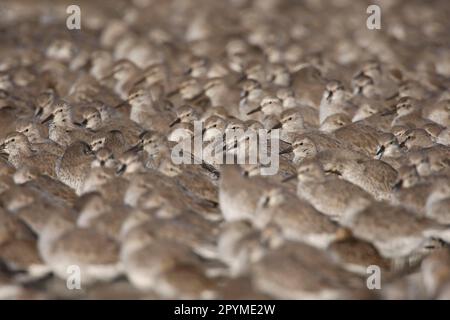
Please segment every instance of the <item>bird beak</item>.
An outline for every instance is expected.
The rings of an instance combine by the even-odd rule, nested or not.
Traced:
[[[236,83],[240,83],[246,79],[247,79],[247,78],[246,74],[242,74],[240,78],[238,79]]]
[[[131,147],[128,151],[134,152],[138,152],[143,150],[143,146],[142,142],[138,142],[135,146]]]
[[[275,76],[276,75],[272,74],[268,76],[267,76],[266,80],[269,82],[273,82],[275,80]]]
[[[399,96],[399,94],[397,91],[396,93],[389,97],[384,100],[389,101],[394,99]]]
[[[201,163],[202,168],[206,170],[212,174],[215,180],[220,178],[220,172],[217,170],[211,165],[203,161],[202,160],[202,165]]]
[[[409,137],[405,138],[399,145],[400,148],[407,148],[406,146],[406,142],[411,138]]]
[[[100,81],[103,81],[108,79],[112,77],[115,73],[114,71],[112,72],[101,78],[100,77]]]
[[[293,175],[288,176],[282,180],[282,184],[283,183],[287,182],[296,178],[296,175],[295,174]]]
[[[172,127],[177,124],[181,122],[181,118],[179,118],[175,119],[172,123],[170,123],[169,127]]]
[[[121,175],[124,173],[127,167],[125,164],[122,164],[118,169],[116,172],[116,174],[120,176]]]
[[[6,152],[0,151],[0,158],[4,159],[4,160],[8,161],[8,158],[9,156]]]
[[[395,106],[390,106],[388,110],[387,108],[387,110],[380,113],[381,116],[386,116],[391,115],[396,113],[395,108]]]
[[[88,148],[83,152],[87,155],[94,155],[95,153],[90,145],[88,145]]]
[[[291,146],[285,149],[280,151],[279,154],[280,155],[289,153],[293,151],[293,147]]]
[[[146,131],[143,131],[143,132],[139,134],[139,139],[142,139],[144,136],[148,131],[144,130]]]
[[[362,71],[360,71],[356,74],[355,75],[354,77],[355,79],[362,76],[365,76],[365,73]]]
[[[355,87],[354,91],[354,95],[359,95],[361,94],[363,89],[362,86],[359,86]]]
[[[135,82],[133,86],[137,86],[144,82],[146,79],[146,77],[144,76],[142,77]]]
[[[119,108],[127,104],[128,102],[129,104],[130,99],[127,99],[114,106],[114,108]]]
[[[1,143],[3,144],[0,144],[0,152],[2,152],[5,148],[6,144],[5,146],[5,143]]]
[[[401,189],[403,182],[403,180],[400,180],[396,183],[395,184],[392,189],[395,191],[397,191]]]
[[[331,100],[332,95],[333,95],[332,91],[327,90],[326,93],[327,91],[326,99],[327,101]]]
[[[187,68],[184,72],[183,74],[186,76],[191,74],[192,72],[192,68]]]
[[[54,117],[53,113],[52,115],[51,113],[47,118],[42,121],[41,124],[45,124],[52,120]]]
[[[283,128],[282,127],[282,126],[281,122],[278,122],[277,124],[273,126],[270,130],[279,129]]]
[[[88,119],[84,119],[81,123],[77,122],[74,122],[75,125],[80,127],[84,127],[86,126],[88,121],[86,120]]]
[[[40,107],[36,109],[35,116],[37,118],[41,116],[43,112],[43,108],[41,107]]]
[[[262,107],[260,106],[256,108],[255,109],[250,111],[250,112],[247,113],[247,115],[250,115],[257,112],[261,111]]]
[[[376,153],[377,158],[380,159],[381,159],[381,158],[383,155],[385,150],[385,146],[383,145],[379,145],[381,146],[378,146]]]
[[[170,98],[171,97],[178,93],[179,91],[179,89],[176,89],[172,91],[167,93],[166,97]]]
[[[339,171],[335,169],[332,169],[328,170],[324,170],[325,173],[329,174],[333,174],[338,176],[342,176],[342,173]]]

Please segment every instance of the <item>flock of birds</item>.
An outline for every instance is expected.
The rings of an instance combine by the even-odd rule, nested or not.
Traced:
[[[51,8],[36,1],[2,1],[0,79],[0,298],[25,299],[78,298],[91,299],[137,298],[212,299],[344,299],[450,298],[450,66],[448,2],[377,0],[382,7],[382,30],[366,29],[366,1],[285,1],[271,0],[185,1],[121,0],[112,8],[105,2],[80,1],[82,30],[65,29],[66,7],[58,2]],[[194,138],[193,121],[202,121],[204,147],[231,130],[280,129],[279,171],[274,175],[261,175],[264,164],[218,164],[205,158],[198,164],[174,164],[170,155],[175,143]],[[381,271],[381,290],[367,289],[368,266],[378,266]],[[74,265],[81,270],[81,290],[69,290],[66,282]],[[225,141],[224,154],[232,152],[245,141],[238,138]]]

